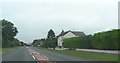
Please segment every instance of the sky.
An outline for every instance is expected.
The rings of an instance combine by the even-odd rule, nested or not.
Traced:
[[[5,19],[13,23],[17,27],[19,32],[16,37],[17,38],[20,40],[25,42],[28,43],[32,42],[35,39],[46,38],[49,30],[52,28],[56,35],[59,35],[62,30],[69,31],[67,30],[77,31],[81,31],[85,33],[86,35],[93,34],[98,32],[105,31],[118,28],[118,1],[120,0],[1,0],[0,7],[0,19]]]

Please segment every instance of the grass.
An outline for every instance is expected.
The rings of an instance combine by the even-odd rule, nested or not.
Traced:
[[[2,55],[2,48],[0,48],[0,55]]]
[[[48,51],[53,52],[64,54],[73,55],[73,56],[77,56],[85,58],[97,59],[95,60],[99,59],[97,60],[110,61],[118,61],[118,55],[110,54],[98,53],[90,52],[80,51],[66,50],[54,50],[45,48],[41,48]]]
[[[20,47],[11,47],[9,48],[2,48],[2,55],[4,55],[13,51],[17,49],[18,48]]]

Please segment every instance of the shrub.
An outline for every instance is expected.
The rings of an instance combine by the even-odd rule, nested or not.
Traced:
[[[91,42],[89,38],[89,36],[84,36],[86,37],[76,37],[64,39],[64,44],[63,42],[64,47],[69,48],[92,48],[92,46]]]
[[[92,43],[95,48],[100,49],[119,49],[118,46],[118,40],[119,38],[120,39],[119,37],[118,39],[118,34],[119,36],[120,34],[119,35],[120,30],[119,29],[115,29],[113,30],[108,31],[104,32],[100,32],[95,34],[94,35],[92,38]]]

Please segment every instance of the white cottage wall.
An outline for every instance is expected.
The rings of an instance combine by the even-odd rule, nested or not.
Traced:
[[[69,32],[63,36],[64,40],[66,38],[76,37],[76,35],[75,35],[71,32]]]
[[[63,36],[58,37],[58,46],[63,46],[63,40],[66,38],[76,37],[76,35],[72,34],[74,33],[69,32]]]

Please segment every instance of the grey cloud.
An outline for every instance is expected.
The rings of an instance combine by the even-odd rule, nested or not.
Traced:
[[[117,28],[118,24],[117,19],[117,3],[114,2],[114,3],[111,3],[111,2],[100,4],[102,3],[91,3],[71,2],[44,2],[40,3],[4,3],[2,7],[2,17],[7,19],[14,23],[17,28],[18,28],[19,32],[17,36],[20,39],[25,41],[26,42],[32,42],[33,39],[38,38],[45,38],[49,29],[53,29],[57,35],[61,32],[62,28],[64,30],[76,30],[85,32],[87,34],[92,34],[99,31],[109,30],[110,29]],[[114,6],[113,4],[116,3]]]

